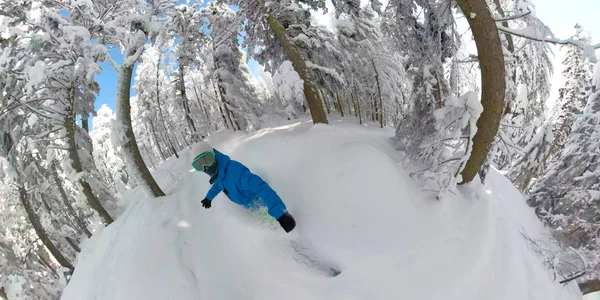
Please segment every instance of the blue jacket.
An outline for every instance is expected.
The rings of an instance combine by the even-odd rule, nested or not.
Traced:
[[[205,198],[212,201],[221,191],[225,192],[229,199],[233,202],[244,206],[250,208],[258,204],[257,201],[262,200],[264,205],[268,208],[268,213],[277,220],[283,215],[287,213],[286,206],[274,190],[264,181],[258,176],[250,172],[249,169],[239,162],[231,159],[230,157],[220,152],[215,149],[215,152],[218,165],[218,177],[211,181],[212,185]]]

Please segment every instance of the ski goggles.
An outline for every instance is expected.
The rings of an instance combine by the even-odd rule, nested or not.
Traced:
[[[204,152],[196,157],[192,163],[193,168],[199,172],[203,172],[207,170],[214,164],[215,160],[215,156],[213,152]]]

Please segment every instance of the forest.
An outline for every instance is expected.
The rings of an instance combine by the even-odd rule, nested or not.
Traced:
[[[532,0],[223,0],[208,1],[138,0],[20,0],[0,2],[0,243],[0,299],[60,299],[62,292],[77,268],[78,254],[94,233],[118,220],[128,208],[121,199],[135,190],[143,190],[150,198],[168,195],[152,172],[170,158],[179,158],[189,147],[221,131],[248,134],[270,128],[277,121],[305,120],[322,127],[342,120],[378,129],[393,128],[388,140],[403,155],[402,164],[416,185],[441,203],[475,182],[484,184],[492,167],[512,181],[552,236],[546,241],[527,239],[550,271],[561,276],[557,281],[576,281],[583,294],[600,291],[600,68],[600,46],[581,25],[573,24],[571,37],[556,36],[537,15]],[[114,105],[98,104],[98,94],[103,87],[96,77],[110,68],[116,71]],[[552,99],[553,46],[565,51],[562,74],[565,80],[556,99]],[[21,298],[10,296],[9,286],[21,285]]]

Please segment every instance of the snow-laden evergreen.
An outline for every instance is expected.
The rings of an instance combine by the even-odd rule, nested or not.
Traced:
[[[600,199],[600,151],[600,86],[596,81],[588,95],[587,102],[582,112],[576,115],[571,131],[560,151],[546,172],[533,188],[528,199],[528,203],[536,208],[538,215],[554,228],[559,241],[566,246],[576,248],[585,258],[585,279],[590,280],[596,279],[600,273],[600,262],[598,258],[598,241],[597,233],[599,229],[597,222],[599,214],[597,204]]]

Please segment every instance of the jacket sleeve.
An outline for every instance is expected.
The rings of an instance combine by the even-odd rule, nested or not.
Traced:
[[[241,172],[240,179],[240,187],[245,190],[247,190],[258,196],[262,199],[264,203],[267,207],[270,215],[277,220],[283,215],[287,213],[286,207],[282,200],[272,188],[263,180],[259,176],[252,173],[247,169],[245,169]]]
[[[223,190],[221,184],[216,183],[214,184],[213,184],[207,193],[206,198],[207,199],[211,201]]]

